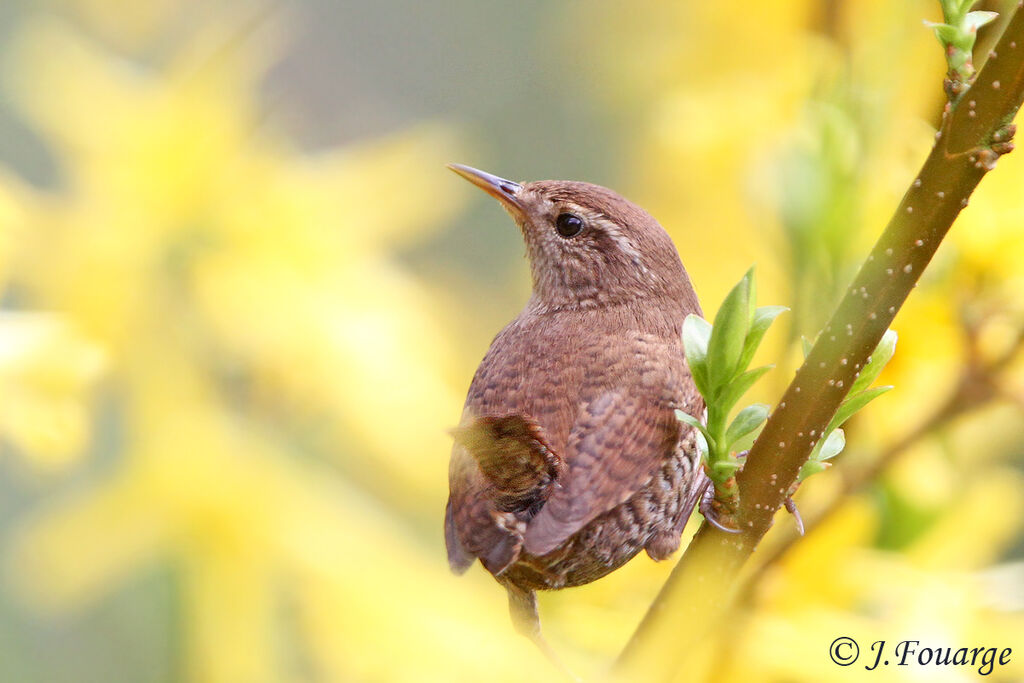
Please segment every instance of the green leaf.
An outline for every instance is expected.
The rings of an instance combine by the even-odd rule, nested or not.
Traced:
[[[714,388],[709,383],[709,375],[707,367],[707,349],[712,330],[711,324],[699,316],[690,313],[684,320],[682,331],[682,338],[685,355],[696,385],[701,394],[707,396]]]
[[[979,28],[993,21],[998,17],[998,13],[989,11],[973,11],[967,13],[963,20],[962,27],[967,31],[975,31]]]
[[[855,395],[848,396],[841,404],[837,412],[829,423],[826,432],[830,431],[840,426],[853,415],[877,397],[887,392],[893,388],[892,386],[883,386],[862,391]]]
[[[737,370],[746,370],[752,359],[766,332],[778,315],[789,310],[786,306],[766,306],[755,309],[749,331],[746,337],[742,353],[737,366]]]
[[[748,301],[747,321],[748,329],[752,325],[756,311],[756,280],[754,267],[752,266],[745,274],[744,279],[748,281],[747,297]]]
[[[838,427],[828,435],[820,449],[820,454],[816,459],[820,461],[826,461],[836,456],[844,449],[846,444],[844,431]]]
[[[740,411],[730,424],[726,432],[723,448],[728,451],[737,440],[749,434],[758,428],[767,418],[769,411],[769,406],[765,404],[753,404]]]
[[[960,32],[958,28],[944,23],[937,23],[925,21],[925,25],[932,28],[937,38],[942,45],[954,44],[959,37]]]
[[[709,322],[703,318],[695,314],[690,314],[685,317],[683,328],[683,338],[684,346],[688,358],[692,355],[702,358],[706,357],[709,340],[712,328]]]
[[[750,271],[744,277],[728,294],[716,314],[708,345],[708,368],[711,384],[716,387],[720,387],[730,381],[736,373],[736,368],[749,327],[749,285]]]
[[[700,420],[680,410],[676,409],[675,412],[677,419],[684,423],[697,429],[701,435],[703,435],[709,444],[714,443],[714,440]]]
[[[801,482],[811,475],[819,473],[830,467],[830,463],[825,463],[815,460],[809,460],[802,466],[796,481]]]
[[[696,439],[698,450],[702,457],[702,462],[708,462],[710,455],[710,451],[708,441],[702,432],[698,431],[696,435]]]
[[[727,385],[721,388],[717,395],[713,397],[712,403],[724,413],[728,413],[732,408],[757,380],[774,367],[771,365],[759,367],[745,372],[734,379]]]
[[[801,339],[803,354],[805,360],[810,353],[812,349],[813,345],[811,341],[804,336],[802,336]]]
[[[728,450],[731,452],[740,452],[750,449],[762,431],[765,423],[762,423],[750,433],[734,441],[729,445]]]
[[[861,370],[858,376],[851,386],[850,392],[851,396],[867,388],[875,381],[894,354],[898,337],[897,333],[891,329],[886,331],[875,350],[871,355],[870,359]]]

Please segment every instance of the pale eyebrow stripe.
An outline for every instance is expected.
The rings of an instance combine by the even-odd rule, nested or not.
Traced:
[[[602,216],[596,220],[608,237],[612,240],[621,251],[629,255],[631,260],[642,272],[647,273],[648,269],[644,264],[639,252],[628,238],[622,232],[614,222]]]

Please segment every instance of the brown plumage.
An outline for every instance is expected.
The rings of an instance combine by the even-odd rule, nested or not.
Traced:
[[[610,573],[644,548],[653,559],[663,559],[678,548],[682,529],[707,482],[700,468],[693,430],[676,420],[674,408],[699,416],[705,409],[686,365],[680,337],[685,315],[700,312],[698,300],[670,237],[645,211],[605,188],[580,182],[542,181],[521,185],[460,165],[451,168],[501,201],[524,233],[534,290],[523,311],[497,335],[473,378],[451,456],[445,530],[450,565],[461,573],[477,559],[508,589],[513,619],[521,630],[540,642],[534,591],[580,585]]]

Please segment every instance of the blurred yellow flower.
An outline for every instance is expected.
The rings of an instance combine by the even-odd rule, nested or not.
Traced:
[[[510,648],[498,644],[512,636],[500,594],[483,576],[455,584],[437,550],[394,534],[443,508],[444,427],[458,414],[458,396],[447,381],[449,344],[431,298],[394,255],[427,236],[456,208],[441,163],[454,156],[452,135],[438,126],[424,126],[378,142],[306,156],[259,124],[252,93],[265,63],[243,47],[204,61],[176,54],[162,70],[122,61],[65,24],[40,19],[20,29],[4,70],[15,101],[56,155],[62,177],[58,189],[27,202],[0,202],[0,211],[22,223],[11,273],[28,303],[61,312],[70,322],[14,317],[0,321],[0,429],[35,446],[43,442],[40,413],[62,409],[64,441],[79,443],[86,420],[71,405],[45,403],[59,390],[79,390],[105,356],[116,422],[117,468],[107,481],[38,508],[21,526],[7,551],[15,592],[41,609],[59,611],[87,604],[158,561],[171,561],[180,571],[189,674],[199,681],[287,680],[287,665],[275,638],[282,603],[298,599],[309,656],[333,678],[392,675],[418,681],[422,671],[453,670],[475,679],[502,665],[510,681],[550,670],[526,643]],[[389,623],[409,646],[402,675],[379,636]],[[352,485],[325,485],[323,457],[334,459]],[[462,619],[482,594],[494,607],[487,617]],[[368,510],[385,502],[397,518],[375,520]],[[420,594],[406,586],[408,574],[428,577]],[[70,329],[78,329],[99,347],[80,348]]]
[[[861,680],[874,659],[871,643],[888,640],[888,654],[899,640],[920,640],[922,647],[1010,647],[1024,636],[1024,614],[1007,610],[994,595],[996,577],[978,571],[998,559],[1022,528],[1024,478],[1012,470],[1004,469],[976,475],[948,499],[930,529],[901,553],[870,548],[880,521],[867,500],[854,498],[840,512],[798,545],[761,581],[750,609],[742,614],[727,636],[732,653],[714,680],[787,680],[792,681]],[[881,666],[871,674],[882,680],[905,680],[919,675],[928,680],[972,680],[978,668],[916,666],[911,667]],[[853,667],[839,667],[828,657],[830,643],[839,636],[851,637],[860,644],[860,659]],[[1011,665],[997,668],[996,680],[1017,680],[1024,672],[1024,663],[1011,661]]]
[[[445,382],[448,355],[444,333],[430,317],[431,302],[389,256],[391,250],[419,239],[455,207],[438,167],[454,146],[444,129],[427,128],[372,145],[300,158],[257,127],[251,96],[241,88],[257,80],[245,53],[197,66],[185,56],[174,60],[164,76],[128,69],[64,25],[44,21],[27,27],[12,55],[15,98],[62,154],[71,193],[53,199],[35,218],[47,228],[34,231],[34,252],[24,263],[48,263],[22,273],[43,298],[74,314],[85,329],[121,353],[134,354],[142,335],[162,334],[167,320],[178,320],[181,339],[210,360],[247,366],[264,399],[332,424],[327,447],[345,453],[338,445],[353,430],[371,449],[374,465],[362,464],[364,475],[403,484],[394,498],[439,481],[422,460],[448,448],[443,426],[458,412],[456,394]]]
[[[91,418],[85,400],[86,392],[102,370],[104,359],[102,350],[84,339],[64,320],[53,314],[0,312],[0,437],[6,438],[43,471],[59,470],[77,459],[84,451]]]
[[[93,607],[158,567],[173,568],[175,605],[158,615],[180,633],[182,678],[207,681],[348,680],[547,680],[554,669],[510,627],[503,592],[479,566],[456,578],[445,567],[441,533],[448,437],[472,363],[497,321],[488,286],[459,272],[421,281],[418,248],[450,247],[439,235],[469,192],[447,176],[442,163],[462,157],[449,126],[422,122],[378,139],[310,153],[274,126],[260,98],[264,78],[280,55],[277,4],[59,0],[8,29],[0,64],[5,98],[49,155],[55,176],[40,190],[6,169],[0,170],[0,436],[49,477],[12,520],[0,520],[0,551],[6,566],[0,608],[16,599],[53,623]],[[752,6],[643,0],[572,5],[551,26],[572,25],[578,41],[557,33],[592,96],[632,125],[609,143],[624,193],[651,210],[673,235],[704,302],[718,301],[750,264],[757,261],[761,303],[830,307],[830,297],[885,222],[931,141],[943,59],[920,18],[935,18],[934,1],[827,3],[796,0]],[[828,660],[828,641],[845,632],[862,641],[919,636],[943,644],[1012,642],[1024,636],[1020,610],[1003,590],[1020,572],[1004,562],[1020,532],[1022,480],[1008,462],[1020,455],[1019,409],[1004,404],[914,444],[867,495],[855,498],[763,575],[727,636],[730,657],[710,674],[722,680],[831,680],[847,674]],[[863,462],[927,417],[949,395],[970,345],[964,321],[975,320],[978,352],[991,359],[1015,347],[1021,324],[1020,159],[1011,154],[985,183],[897,320],[901,343],[881,382],[897,385],[850,426],[850,457]],[[540,598],[547,636],[574,669],[601,676],[672,568],[640,558],[600,582]],[[796,335],[812,334],[816,311],[793,312],[791,336],[773,332],[761,352],[766,362],[798,354]],[[81,480],[57,476],[96,444],[103,460]],[[821,501],[842,488],[834,471],[805,487]],[[997,383],[1024,405],[1021,361]],[[1016,680],[1024,674],[1017,662],[999,674]],[[793,532],[780,522],[766,545]],[[779,386],[757,388],[770,401]],[[408,58],[396,39],[392,58]],[[790,367],[770,375],[782,384]]]
[[[328,483],[326,468],[305,465],[266,432],[225,417],[217,400],[203,393],[202,379],[169,353],[159,355],[134,408],[124,467],[101,487],[57,503],[21,529],[10,568],[19,593],[43,610],[64,609],[91,600],[162,559],[180,567],[183,623],[190,645],[189,676],[199,681],[288,681],[286,662],[274,636],[282,606],[291,603],[300,615],[305,645],[330,680],[361,679],[424,680],[423,672],[448,672],[467,679],[520,680],[522,675],[543,678],[550,669],[527,641],[516,639],[508,624],[502,597],[488,577],[460,580],[450,575],[445,565],[409,537],[409,530],[378,511],[379,505],[351,486]],[[401,661],[391,658],[389,638],[402,647]],[[410,574],[422,582],[422,590],[405,585]],[[482,612],[476,605],[482,599],[491,606]]]
[[[18,183],[0,170],[0,292],[4,287],[8,278],[16,237],[16,233],[21,227],[24,217],[24,200]]]

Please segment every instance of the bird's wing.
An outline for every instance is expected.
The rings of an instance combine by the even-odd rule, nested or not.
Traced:
[[[543,555],[553,550],[597,516],[626,501],[649,481],[675,449],[682,431],[682,425],[675,417],[670,403],[642,391],[627,392],[614,390],[600,394],[583,405],[569,435],[565,456],[568,472],[527,526],[523,547],[530,554]]]
[[[450,476],[451,493],[446,511],[445,532],[450,564],[455,571],[464,571],[478,556],[489,571],[498,575],[514,560],[520,550],[522,530],[517,528],[519,517],[533,511],[546,500],[556,482],[565,472],[564,463],[548,445],[544,432],[535,421],[519,415],[468,417],[453,432],[455,439]]]
[[[543,430],[535,421],[520,415],[486,416],[467,419],[453,431],[456,443],[464,448],[473,458],[490,487],[496,508],[503,512],[520,512],[528,509],[546,498],[554,481],[565,469],[561,458],[549,447]]]

